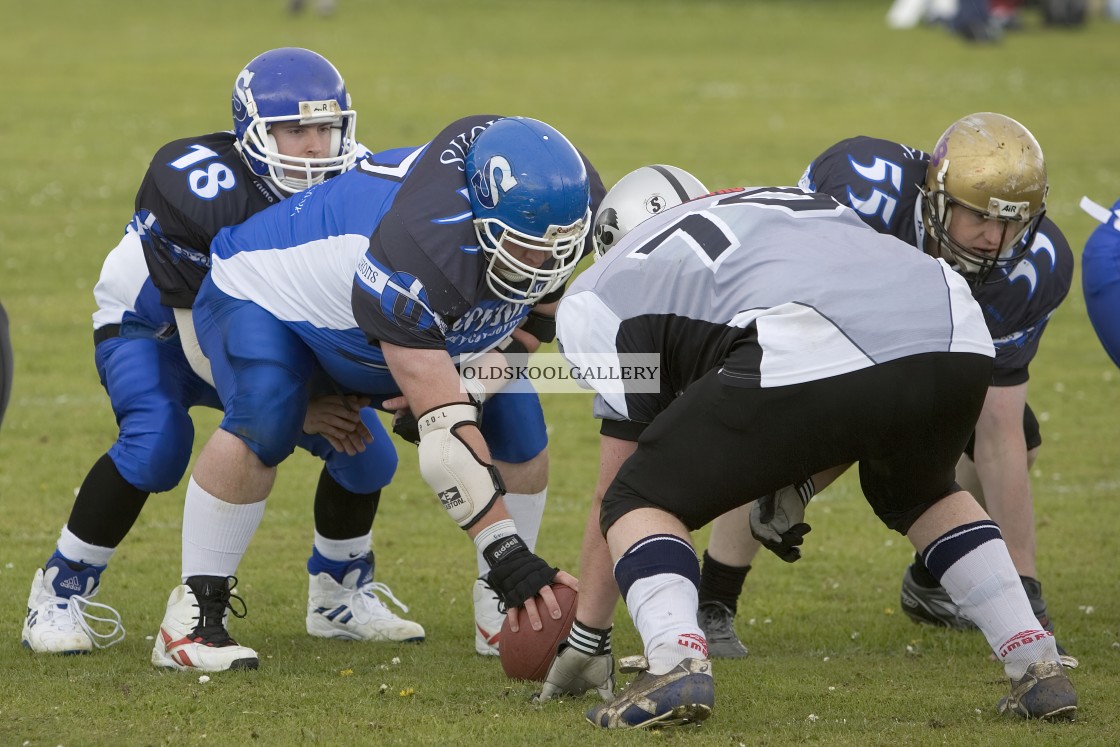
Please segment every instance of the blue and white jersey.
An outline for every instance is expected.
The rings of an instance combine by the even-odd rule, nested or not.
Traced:
[[[151,331],[155,336],[170,331],[175,323],[172,310],[160,303],[160,293],[150,278],[144,256],[144,250],[140,236],[129,226],[119,243],[106,257],[94,293],[97,308],[93,315],[93,326],[95,330],[110,325],[135,325]]]
[[[930,157],[926,152],[891,141],[862,136],[840,141],[815,158],[801,178],[800,187],[830,195],[857,212],[862,220],[880,232],[896,236],[915,248],[924,246],[925,233],[918,204]],[[1026,257],[1010,270],[997,270],[987,282],[973,289],[973,294],[982,311],[997,348],[993,383],[1008,386],[1028,380],[1028,367],[1037,352],[1041,336],[1052,315],[1067,295],[1072,281],[1073,255],[1064,233],[1048,218],[1044,218]]]
[[[468,194],[464,166],[466,152],[474,138],[500,116],[478,115],[455,121],[425,146],[387,151],[366,157],[353,170],[307,190],[233,228],[222,230],[211,245],[213,283],[227,295],[255,303],[292,327],[320,353],[329,352],[373,368],[385,366],[379,343],[383,341],[406,347],[447,350],[452,356],[485,352],[499,343],[521,323],[530,308],[496,299],[487,286]],[[596,174],[599,200],[604,191]]]

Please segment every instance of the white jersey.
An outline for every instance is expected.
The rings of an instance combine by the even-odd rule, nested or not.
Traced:
[[[791,188],[751,188],[704,197],[655,216],[637,227],[572,285],[558,309],[558,335],[564,355],[578,367],[580,354],[660,353],[662,390],[658,394],[625,393],[598,385],[597,415],[648,422],[692,382],[716,368],[727,383],[747,387],[779,387],[837,376],[907,356],[933,352],[963,352],[994,356],[994,349],[981,312],[966,282],[944,262],[916,252],[899,250],[900,241],[867,227],[854,212],[829,197]]]

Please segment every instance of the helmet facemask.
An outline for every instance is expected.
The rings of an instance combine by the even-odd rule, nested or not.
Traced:
[[[964,117],[951,125],[941,136],[932,153],[920,199],[921,217],[931,253],[952,263],[974,288],[985,283],[999,282],[1028,253],[1045,213],[1045,201],[1048,189],[1045,164],[1041,149],[1031,133],[1017,121],[997,113],[981,112]],[[953,238],[971,234],[971,225],[990,230],[992,220],[1002,228],[997,251],[988,251],[967,245],[968,239]],[[985,229],[985,244],[991,240]]]
[[[259,117],[249,91],[247,106],[251,120],[239,145],[244,155],[251,161],[255,160],[267,170],[267,175],[279,189],[292,194],[301,191],[351,167],[357,156],[357,144],[353,137],[356,127],[356,111],[342,109],[335,100],[299,102],[300,114],[266,117]],[[332,126],[329,156],[314,158],[288,156],[280,153],[270,127],[277,122],[297,122],[302,125],[313,127],[326,123]],[[260,167],[253,169],[261,174]]]
[[[248,63],[235,80],[231,103],[236,147],[245,162],[255,174],[269,179],[278,190],[287,193],[299,192],[351,167],[357,158],[356,117],[342,77],[328,60],[315,52],[303,48],[283,47],[262,53]],[[274,125],[286,122],[310,128],[331,125],[331,134],[328,155],[321,157],[292,156],[281,153],[273,129]]]
[[[495,120],[472,141],[464,164],[476,238],[487,260],[484,270],[485,282],[492,293],[505,302],[530,306],[566,283],[582,255],[591,222],[589,177],[581,155],[562,134],[543,122],[523,117],[508,117]]]
[[[982,212],[956,200],[943,189],[932,192],[920,187],[922,209],[928,235],[936,247],[935,255],[947,260],[967,279],[972,287],[1001,280],[1003,273],[992,276],[995,270],[1009,270],[1026,256],[1045,214],[1044,209],[1030,216],[1028,203],[1008,203],[995,198],[990,199],[988,211]],[[972,213],[979,220],[996,220],[1004,225],[999,252],[984,252],[967,247],[952,237],[950,229],[954,215],[964,211]],[[1002,217],[1013,214],[1017,217]]]
[[[582,218],[566,226],[549,226],[543,236],[535,236],[516,230],[495,217],[476,219],[473,222],[477,238],[488,259],[485,274],[488,287],[497,296],[505,301],[521,305],[535,303],[549,293],[562,285],[574,271],[590,226],[590,209]],[[538,267],[523,261],[511,253],[512,248],[520,248],[547,255],[547,259]]]

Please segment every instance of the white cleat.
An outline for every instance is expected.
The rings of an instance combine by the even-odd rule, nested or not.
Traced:
[[[409,609],[395,597],[387,585],[372,581],[372,566],[366,557],[352,563],[340,584],[328,573],[309,575],[309,590],[306,623],[307,634],[318,637],[366,641],[402,642],[422,642],[425,638],[424,628],[418,623],[399,617],[384,604],[378,594],[382,594],[405,613]]]
[[[32,584],[21,636],[22,644],[36,653],[79,654],[91,652],[95,647],[100,648],[111,646],[124,638],[125,634],[119,613],[109,606],[88,601],[99,589],[99,570],[91,567],[75,572],[61,557],[54,557],[42,568],[37,571]],[[108,627],[107,632],[97,632],[90,623],[105,623]]]
[[[186,670],[213,672],[235,669],[257,669],[259,662],[257,651],[238,644],[230,636],[225,626],[231,598],[240,599],[229,592],[236,579],[204,576],[197,576],[172,590],[150,660],[154,666]],[[236,617],[244,617],[245,613],[233,612]]]
[[[475,629],[475,650],[478,655],[487,656],[499,656],[499,641],[502,625],[506,615],[500,609],[500,601],[497,595],[487,584],[483,579],[476,579],[474,583],[473,594]]]

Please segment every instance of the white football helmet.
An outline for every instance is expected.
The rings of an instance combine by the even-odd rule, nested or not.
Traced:
[[[597,258],[602,256],[620,241],[622,237],[637,225],[652,216],[688,201],[708,194],[709,190],[691,174],[679,168],[668,165],[648,165],[632,171],[617,182],[606,195],[597,212],[594,222],[593,242]]]

